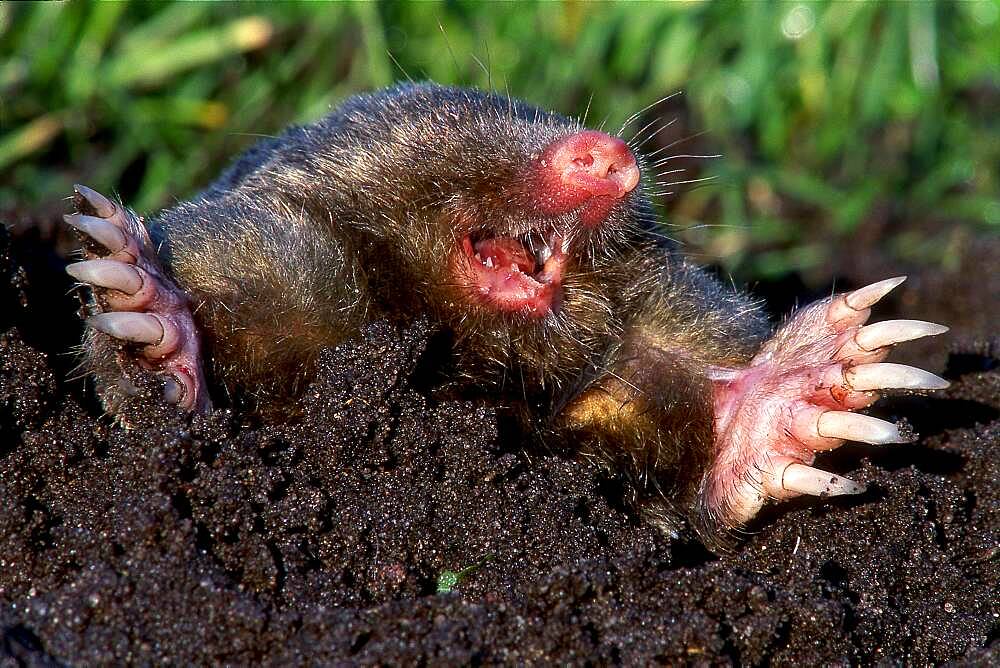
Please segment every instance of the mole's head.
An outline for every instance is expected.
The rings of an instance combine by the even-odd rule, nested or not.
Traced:
[[[583,130],[570,126],[541,142],[524,146],[512,155],[521,163],[494,181],[492,196],[460,205],[466,210],[456,218],[459,242],[449,257],[449,269],[456,284],[465,298],[486,308],[537,318],[546,317],[561,305],[563,276],[590,259],[581,256],[595,249],[594,240],[604,232],[620,227],[622,214],[628,210],[630,195],[639,183],[639,168],[632,153],[624,141],[595,130]],[[497,207],[504,207],[505,214],[497,215]]]
[[[373,260],[381,267],[392,262],[398,288],[416,293],[443,321],[453,324],[460,334],[493,340],[494,351],[518,345],[521,357],[545,346],[571,347],[586,339],[588,330],[608,329],[625,285],[634,284],[637,270],[633,252],[641,225],[650,212],[647,199],[640,194],[640,167],[626,142],[605,133],[584,128],[581,123],[497,94],[425,84],[410,84],[351,99],[323,122],[337,140],[322,150],[327,156],[321,177],[330,182],[330,197],[338,200],[378,249]],[[553,341],[559,331],[574,342]]]

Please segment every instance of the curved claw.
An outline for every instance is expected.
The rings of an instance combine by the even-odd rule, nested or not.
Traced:
[[[66,272],[74,278],[82,282],[101,287],[120,291],[128,295],[135,295],[142,287],[143,281],[139,273],[130,265],[115,260],[101,259],[95,259],[71,264],[66,267]]]
[[[865,351],[870,352],[887,346],[928,336],[939,335],[949,331],[948,327],[934,323],[917,320],[889,320],[865,326],[858,330],[855,335],[854,340],[858,347]]]
[[[857,494],[866,490],[865,486],[851,479],[795,462],[785,467],[782,473],[780,483],[783,490],[797,494],[804,494],[818,496],[833,496]]]
[[[835,298],[829,307],[827,314],[827,321],[832,324],[862,324],[870,314],[869,308],[879,301],[899,285],[906,280],[907,276],[901,276],[880,281]]]
[[[869,308],[886,296],[891,291],[904,282],[907,278],[906,275],[892,278],[885,279],[861,288],[845,295],[845,303],[854,310],[859,311]]]
[[[935,390],[948,388],[950,383],[934,374],[918,368],[906,365],[889,363],[874,363],[872,364],[860,364],[845,371],[844,376],[851,389],[859,391],[885,389],[892,389]]]
[[[113,224],[102,218],[78,214],[68,214],[63,216],[65,222],[103,246],[113,254],[125,249],[127,245],[127,239],[123,231]]]
[[[876,445],[881,445],[906,442],[908,440],[902,436],[897,425],[871,416],[843,411],[827,411],[821,414],[816,422],[816,431],[819,436],[826,438],[849,440]]]
[[[74,189],[75,193],[88,203],[101,218],[109,218],[113,216],[117,209],[116,205],[110,200],[103,195],[88,187],[80,184],[75,184]]]
[[[108,312],[95,315],[87,319],[87,324],[97,330],[115,338],[136,343],[146,344],[155,346],[163,342],[165,335],[165,330],[159,318],[150,314],[126,312]]]

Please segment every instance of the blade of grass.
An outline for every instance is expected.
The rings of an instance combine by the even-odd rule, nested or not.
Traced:
[[[63,121],[59,113],[50,113],[40,117],[0,138],[0,170],[33,153],[43,149],[59,134],[63,127]]]
[[[91,96],[97,88],[98,82],[93,76],[93,72],[97,70],[106,47],[126,7],[126,3],[98,3],[93,5],[84,23],[82,32],[75,49],[66,66],[70,72],[65,76],[68,105],[78,105]]]
[[[145,53],[140,59],[137,54],[126,52],[117,54],[107,65],[103,78],[110,86],[129,87],[136,85],[151,86],[162,82],[179,73],[247,51],[258,49],[266,45],[272,37],[273,29],[271,22],[259,16],[248,16],[233,21],[221,27],[202,30],[182,37],[159,50]]]

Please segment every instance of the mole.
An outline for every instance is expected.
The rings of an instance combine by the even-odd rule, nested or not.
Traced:
[[[721,549],[770,500],[860,493],[862,484],[812,466],[816,454],[852,441],[882,445],[910,440],[895,424],[856,412],[876,401],[881,390],[927,391],[946,387],[948,382],[919,368],[882,362],[893,345],[948,330],[916,319],[866,324],[873,306],[906,277],[891,278],[805,306],[772,330],[759,303],[689,262],[661,232],[650,200],[655,178],[639,150],[622,139],[504,95],[428,83],[409,83],[350,98],[324,118],[261,141],[240,157],[205,192],[145,220],[124,205],[80,184],[75,189],[76,212],[64,217],[83,240],[86,259],[68,266],[69,274],[91,289],[85,360],[105,407],[113,414],[134,389],[128,370],[142,368],[163,379],[163,399],[188,411],[205,412],[222,403],[274,415],[289,409],[310,379],[320,352],[357,334],[376,319],[405,325],[423,317],[447,333],[455,390],[510,406],[527,430],[539,430],[630,480],[639,511],[649,522],[673,533],[685,520],[712,549]]]

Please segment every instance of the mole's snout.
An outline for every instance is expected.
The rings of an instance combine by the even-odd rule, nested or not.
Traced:
[[[593,196],[603,196],[622,197],[635,188],[639,181],[639,170],[632,152],[624,141],[601,132],[590,130],[585,130],[566,137],[550,145],[547,150],[550,165],[569,188],[573,188]]]
[[[581,223],[589,227],[594,227],[604,222],[617,201],[626,197],[639,184],[640,172],[635,158],[625,141],[598,131],[583,130],[554,141],[545,148],[536,163],[540,178],[541,190],[537,195],[537,203],[544,213],[558,215],[579,209]]]

